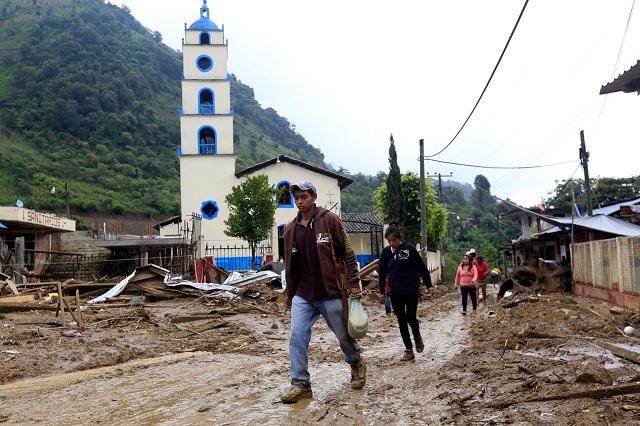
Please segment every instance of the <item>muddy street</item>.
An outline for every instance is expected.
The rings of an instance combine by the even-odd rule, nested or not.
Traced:
[[[288,341],[289,321],[287,313],[238,312],[249,305],[213,309],[225,319],[211,319],[211,307],[196,302],[148,305],[144,321],[136,319],[131,308],[120,314],[127,321],[101,319],[114,312],[93,314],[92,320],[103,327],[86,329],[82,338],[63,338],[32,326],[43,320],[38,312],[7,314],[3,319],[3,347],[11,347],[1,355],[5,372],[0,390],[0,421],[7,424],[287,424],[634,424],[640,419],[640,399],[637,392],[615,395],[596,394],[604,387],[632,387],[640,381],[640,366],[605,349],[623,347],[637,352],[640,339],[622,336],[618,330],[626,324],[640,325],[640,315],[618,310],[607,304],[560,293],[532,296],[522,294],[481,307],[475,315],[461,317],[458,296],[440,285],[437,298],[420,303],[419,316],[426,347],[413,363],[400,362],[403,348],[395,317],[385,317],[383,308],[369,293],[364,302],[370,318],[370,333],[362,341],[368,369],[367,385],[359,392],[349,387],[350,372],[332,334],[321,319],[315,326],[309,355],[314,397],[289,406],[281,403],[278,395],[289,385]],[[594,396],[535,401],[550,395],[571,395],[577,392],[597,392]],[[169,321],[193,316],[199,321],[169,325]],[[277,303],[267,306],[275,311]]]
[[[321,319],[315,328],[310,353],[314,398],[294,405],[284,405],[279,402],[279,393],[288,386],[287,321],[285,317],[274,319],[255,315],[242,318],[243,323],[253,322],[252,326],[261,336],[262,354],[216,353],[198,351],[132,361],[118,365],[14,382],[0,387],[0,397],[3,401],[0,416],[9,424],[62,423],[75,424],[100,423],[139,424],[226,424],[249,423],[271,424],[320,422],[331,423],[337,421],[379,423],[424,421],[436,423],[447,422],[447,404],[433,399],[440,390],[432,384],[439,367],[461,350],[467,339],[467,331],[472,318],[462,319],[450,296],[421,305],[422,334],[427,338],[425,351],[412,363],[399,363],[403,348],[394,317],[384,317],[381,306],[369,307],[372,323],[370,335],[362,341],[369,370],[367,386],[361,391],[352,391],[349,386],[350,368],[342,360],[334,337]]]

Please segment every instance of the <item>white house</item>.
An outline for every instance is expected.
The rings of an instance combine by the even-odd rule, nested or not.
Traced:
[[[201,216],[200,255],[211,254],[216,255],[216,248],[230,246],[247,246],[241,241],[232,239],[224,234],[225,224],[229,212],[224,199],[233,187],[250,175],[266,175],[274,186],[285,189],[285,193],[278,202],[276,219],[269,245],[275,260],[282,251],[280,238],[283,226],[296,216],[291,195],[287,190],[290,184],[303,179],[312,181],[318,189],[318,204],[340,214],[340,190],[352,183],[350,179],[329,171],[286,156],[281,156],[236,173],[236,157],[234,153],[233,128],[234,121],[230,92],[231,83],[227,68],[228,44],[224,34],[224,25],[220,29],[210,18],[206,0],[204,0],[199,19],[190,26],[185,25],[185,37],[183,41],[183,59],[182,104],[180,110],[181,144],[178,153],[180,161],[181,187],[181,220],[188,220],[196,214]],[[161,229],[161,235],[168,236],[176,231],[178,225],[174,221]],[[247,257],[241,253],[237,257]]]

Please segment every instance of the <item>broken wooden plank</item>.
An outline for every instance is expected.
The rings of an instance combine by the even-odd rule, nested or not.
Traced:
[[[372,273],[378,269],[379,259],[377,259],[370,263],[360,270],[359,275],[361,279],[364,278]]]
[[[594,343],[598,346],[604,349],[611,351],[615,355],[638,364],[640,364],[640,352],[633,351],[603,340],[596,340]]]
[[[0,297],[0,304],[22,303],[33,302],[35,299],[34,295],[15,295],[11,296],[6,296]]]
[[[6,285],[14,295],[18,295],[19,293],[19,292],[14,282],[10,279],[6,279],[5,281]]]
[[[489,407],[502,409],[510,406],[524,403],[539,402],[585,398],[598,399],[609,398],[615,396],[640,393],[640,383],[633,383],[631,384],[627,384],[612,386],[589,390],[565,393],[540,397],[526,399],[522,400],[499,401],[486,405]]]
[[[170,321],[175,324],[180,323],[190,322],[204,320],[218,319],[220,316],[218,313],[213,315],[193,315],[179,316],[175,316],[169,317]]]
[[[0,313],[23,312],[34,310],[57,311],[58,309],[57,305],[44,305],[28,303],[12,303],[0,303]]]

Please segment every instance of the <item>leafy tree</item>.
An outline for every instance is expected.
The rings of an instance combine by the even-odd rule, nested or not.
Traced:
[[[406,218],[405,201],[405,197],[403,192],[400,169],[397,162],[397,154],[392,133],[390,137],[389,157],[390,171],[386,180],[387,194],[387,204],[385,217],[390,221],[396,222],[402,226],[405,222]]]
[[[481,175],[477,175],[474,180],[474,186],[475,188],[472,194],[471,199],[473,203],[476,207],[482,211],[495,207],[495,203],[493,198],[490,193],[491,186],[488,180],[485,176]]]
[[[591,179],[591,185],[594,197],[593,196],[594,209],[600,204],[604,206],[625,200],[640,197],[640,175],[623,178],[601,177]],[[573,179],[569,181],[556,182],[557,186],[551,195],[546,201],[546,206],[561,210],[571,211],[572,193],[576,196],[576,203],[581,210],[586,211],[586,193],[584,187],[584,181],[581,179]]]
[[[403,228],[403,232],[407,241],[416,244],[420,241],[420,202],[419,189],[420,185],[419,178],[415,173],[407,173],[401,176],[402,189],[405,196],[406,222]],[[433,245],[441,240],[445,233],[447,228],[447,218],[446,209],[438,201],[437,195],[430,181],[426,179],[425,184],[425,197],[427,208],[427,235],[428,241]],[[389,205],[389,197],[388,184],[385,182],[375,191],[374,196],[376,203],[376,211],[384,221],[389,221],[390,216]]]
[[[247,242],[251,250],[251,267],[255,270],[255,252],[258,243],[267,238],[275,222],[275,212],[276,206],[275,199],[277,191],[265,175],[257,175],[248,178],[240,184],[233,187],[231,193],[225,197],[230,213],[225,223],[227,227],[225,234],[232,237],[239,238]]]

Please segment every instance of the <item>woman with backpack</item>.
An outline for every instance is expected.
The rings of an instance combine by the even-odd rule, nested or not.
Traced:
[[[420,353],[424,350],[424,344],[420,332],[417,317],[417,308],[420,295],[420,278],[429,290],[430,295],[434,292],[428,269],[414,246],[404,241],[399,226],[394,223],[388,227],[385,236],[389,244],[383,251],[380,258],[379,275],[379,288],[381,300],[385,293],[385,285],[388,278],[389,286],[389,294],[392,306],[397,318],[401,336],[406,349],[401,361],[410,361],[415,359],[409,328],[410,325],[414,340],[416,351]]]

